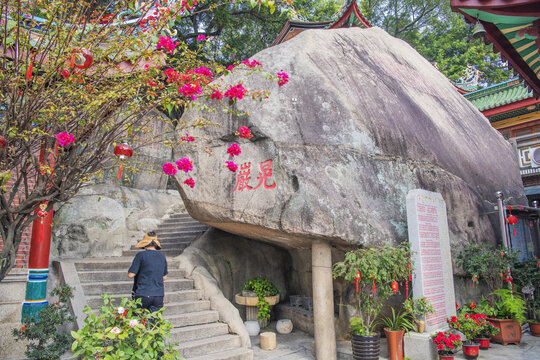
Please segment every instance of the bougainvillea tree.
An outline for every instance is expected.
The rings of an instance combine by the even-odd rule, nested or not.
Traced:
[[[68,200],[81,188],[100,178],[108,168],[120,165],[114,154],[115,144],[126,142],[135,148],[159,141],[169,145],[172,138],[162,132],[155,134],[152,129],[156,122],[172,122],[156,110],[168,113],[191,106],[198,106],[198,99],[210,96],[226,106],[246,96],[266,96],[264,89],[246,89],[241,82],[220,90],[211,82],[215,77],[231,71],[261,72],[261,65],[252,61],[228,69],[203,61],[204,57],[196,51],[190,51],[185,43],[178,40],[171,28],[175,21],[191,13],[195,0],[153,2],[88,0],[82,1],[38,0],[30,1],[6,0],[1,3],[0,32],[0,133],[6,144],[0,150],[0,235],[3,245],[0,255],[0,281],[12,267],[23,230],[38,216],[37,209],[44,203],[49,211],[56,203]],[[194,140],[187,131],[190,126],[205,126],[204,119],[192,124],[182,123],[176,130],[186,134],[182,139],[188,144]],[[265,0],[250,2],[253,7],[277,6],[278,2]],[[181,159],[177,164],[185,172],[192,166],[189,159]],[[263,74],[268,78],[283,82],[283,74]],[[202,1],[208,3],[208,11],[220,6],[220,2]],[[172,174],[174,165],[167,163],[163,170]],[[195,183],[191,177],[184,183],[192,188]]]

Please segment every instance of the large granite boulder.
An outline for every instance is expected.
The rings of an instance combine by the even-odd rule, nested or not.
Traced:
[[[337,245],[374,245],[401,241],[407,237],[405,198],[410,189],[420,188],[441,193],[447,204],[451,242],[455,245],[467,239],[495,243],[498,230],[497,218],[493,214],[496,191],[502,190],[510,203],[526,204],[522,183],[511,146],[476,108],[460,95],[452,84],[425,59],[406,43],[377,28],[366,29],[352,28],[335,30],[309,30],[282,44],[263,51],[252,57],[264,64],[264,71],[275,73],[283,69],[290,75],[290,82],[282,87],[259,76],[248,76],[246,67],[242,65],[230,75],[217,81],[235,85],[240,79],[248,89],[269,89],[272,95],[264,101],[246,99],[236,102],[236,111],[249,113],[241,115],[219,111],[212,113],[190,110],[184,116],[188,124],[201,118],[220,123],[221,127],[207,127],[189,132],[210,139],[207,145],[214,155],[181,147],[175,149],[176,158],[187,155],[194,160],[196,185],[194,189],[181,185],[180,191],[190,215],[200,221],[229,232],[282,245],[288,248],[309,248],[313,239],[326,239]],[[223,167],[228,157],[225,150],[233,142],[240,143],[242,153],[235,161],[240,167],[236,174]],[[255,135],[251,140],[240,139],[233,134],[241,126],[248,126]],[[186,174],[178,173],[177,178],[180,185]]]

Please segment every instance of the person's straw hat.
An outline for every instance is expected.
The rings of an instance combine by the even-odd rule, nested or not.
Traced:
[[[157,239],[157,235],[153,232],[149,232],[144,235],[143,239],[138,242],[135,246],[137,248],[144,248],[152,245],[152,241],[155,245],[156,249],[161,249],[161,245]]]

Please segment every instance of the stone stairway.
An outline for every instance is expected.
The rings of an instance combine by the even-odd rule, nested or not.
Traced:
[[[201,291],[194,289],[193,280],[185,278],[185,274],[179,268],[179,262],[170,258],[178,255],[197,237],[208,227],[192,219],[187,215],[175,215],[165,220],[159,227],[157,231],[159,240],[162,246],[162,251],[168,258],[169,275],[165,283],[165,302],[164,318],[171,322],[174,328],[171,332],[171,342],[179,342],[177,349],[182,357],[188,360],[253,360],[253,353],[251,349],[241,347],[241,341],[239,335],[229,334],[228,324],[219,322],[219,312],[210,309],[210,301],[202,299]],[[133,281],[127,278],[127,271],[135,254],[141,250],[133,248],[124,252],[122,257],[115,258],[75,260],[74,265],[87,303],[95,312],[102,304],[101,293],[112,294],[116,300],[121,296],[130,297]]]

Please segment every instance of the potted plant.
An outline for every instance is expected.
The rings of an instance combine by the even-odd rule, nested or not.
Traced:
[[[438,332],[431,335],[432,339],[437,347],[438,354],[439,356],[439,360],[453,360],[458,348],[462,343],[460,335],[456,335],[448,332]]]
[[[481,332],[483,327],[481,320],[487,317],[483,314],[469,314],[467,313],[463,314],[461,313],[456,316],[453,316],[447,320],[449,327],[463,333],[466,339],[462,345],[464,354],[466,359],[473,360],[477,358],[479,354],[479,344],[475,340]]]
[[[275,285],[267,279],[260,277],[256,277],[244,282],[243,291],[252,292],[256,295],[257,300],[255,304],[253,304],[245,299],[244,305],[252,306],[255,305],[258,310],[257,318],[259,321],[261,327],[266,327],[269,321],[271,313],[271,306],[276,304],[279,300],[279,291]],[[239,296],[237,294],[237,303],[242,303],[238,301]]]
[[[354,359],[378,359],[380,343],[378,333],[374,332],[374,320],[381,311],[384,301],[394,294],[392,283],[406,282],[408,278],[408,265],[410,261],[410,253],[407,243],[396,247],[384,246],[377,248],[363,248],[347,252],[343,261],[335,263],[332,270],[334,278],[342,277],[354,286],[358,299],[356,316],[350,319],[351,325],[351,339]],[[359,351],[366,347],[371,348],[376,345],[376,349],[367,354]]]
[[[518,293],[508,289],[498,289],[491,293],[484,301],[494,308],[495,317],[489,319],[494,325],[500,329],[499,333],[491,337],[491,341],[506,345],[512,343],[519,344],[521,337],[521,325],[526,319],[525,317],[526,305],[523,299]]]
[[[516,264],[513,274],[515,281],[515,285],[522,290],[521,291],[527,304],[528,312],[528,321],[530,330],[533,336],[540,336],[540,262],[538,258],[533,258]]]
[[[500,275],[505,273],[506,269],[512,268],[514,263],[517,258],[516,254],[501,247],[495,248],[485,244],[468,243],[458,255],[456,259],[457,266],[462,267],[463,271],[471,277],[473,287],[477,284],[479,280],[483,280],[491,291],[503,287],[504,278]]]
[[[500,332],[500,329],[492,322],[486,318],[481,319],[482,329],[481,331],[475,340],[478,342],[481,350],[488,350],[490,346],[490,338]]]
[[[533,319],[529,319],[528,321],[531,333],[533,336],[540,337],[540,309],[535,309],[533,315]]]
[[[487,320],[487,316],[494,316],[496,312],[494,308],[487,301],[483,301],[478,304],[474,302],[466,304],[459,308],[457,310],[459,314],[466,314],[475,315],[481,327],[481,330],[475,340],[479,345],[480,349],[485,350],[489,349],[490,345],[490,337],[496,334],[500,331],[493,323]]]
[[[416,329],[418,333],[423,333],[425,328],[425,316],[434,313],[434,308],[426,297],[419,297],[417,298],[406,299],[403,306],[406,311],[413,316],[416,324]]]
[[[392,308],[392,316],[383,316],[381,320],[387,338],[388,354],[390,360],[403,360],[403,336],[405,331],[409,332],[414,329],[414,327],[410,313],[402,309],[396,314],[394,308]]]

